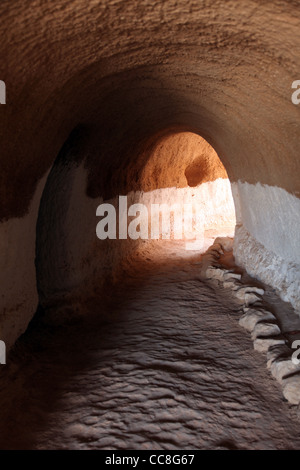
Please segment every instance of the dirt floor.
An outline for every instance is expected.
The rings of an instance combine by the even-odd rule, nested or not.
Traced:
[[[179,244],[169,242],[168,249],[138,260],[120,283],[113,288],[111,300],[105,304],[94,298],[91,302],[91,315],[81,320],[58,326],[47,323],[46,317],[37,317],[25,335],[18,341],[5,366],[1,366],[0,389],[1,422],[0,427],[0,449],[271,449],[300,449],[299,419],[296,408],[289,405],[284,399],[279,385],[267,370],[265,357],[254,350],[249,334],[238,325],[239,310],[227,291],[215,288],[199,279],[200,256],[192,252],[184,252]]]

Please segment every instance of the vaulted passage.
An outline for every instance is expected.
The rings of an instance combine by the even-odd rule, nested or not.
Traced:
[[[185,1],[109,0],[45,2],[17,0],[0,4],[1,55],[3,62],[0,104],[1,165],[0,180],[0,341],[4,341],[8,355],[0,371],[1,448],[233,448],[297,448],[297,407],[300,401],[300,367],[292,361],[292,341],[300,338],[300,210],[299,159],[300,105],[291,97],[299,69],[300,45],[300,11],[296,2],[220,1]]]
[[[173,250],[178,246],[179,252],[188,252],[204,253],[217,236],[233,236],[236,222],[234,204],[227,172],[213,148],[200,136],[190,132],[168,131],[151,137],[128,167],[115,171],[114,177],[117,195],[109,199],[97,198],[91,200],[86,194],[87,170],[77,157],[80,146],[80,133],[77,129],[71,135],[61,150],[48,177],[41,200],[37,225],[36,258],[37,280],[40,302],[44,309],[61,310],[63,316],[73,303],[81,304],[83,311],[88,298],[96,295],[101,299],[108,283],[130,269],[136,258],[149,256],[152,251],[160,254],[171,245]],[[120,186],[125,177],[128,181],[128,190],[122,195]],[[109,185],[111,181],[104,173],[101,179]],[[108,210],[110,217],[104,217]]]

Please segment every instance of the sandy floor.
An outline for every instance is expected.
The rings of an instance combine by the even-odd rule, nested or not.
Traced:
[[[93,311],[104,315],[105,321],[101,323],[93,317],[62,326],[51,326],[38,322],[22,337],[8,361],[8,365],[1,368],[0,393],[1,422],[0,427],[0,448],[76,449],[300,449],[299,421],[295,409],[284,400],[280,387],[267,371],[265,357],[255,351],[249,335],[238,324],[239,315],[228,294],[222,290],[216,290],[198,279],[199,257],[190,252],[180,259],[176,246],[169,245],[168,261],[161,256],[151,261],[140,261],[122,283],[115,288],[112,302],[105,306],[95,300],[91,302]]]

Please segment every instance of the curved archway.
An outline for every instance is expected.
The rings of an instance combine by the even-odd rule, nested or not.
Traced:
[[[85,309],[84,303],[89,296],[100,295],[105,282],[118,277],[118,273],[128,270],[136,258],[154,255],[158,245],[160,256],[165,246],[162,240],[177,240],[172,253],[188,250],[198,254],[204,252],[216,236],[233,236],[235,227],[235,213],[229,180],[225,169],[213,148],[199,135],[189,132],[166,130],[147,141],[137,157],[127,167],[128,174],[124,174],[124,168],[113,175],[116,187],[121,186],[124,179],[128,182],[132,181],[132,189],[125,195],[126,203],[121,209],[119,195],[107,200],[87,197],[88,172],[85,167],[86,148],[82,143],[83,133],[73,132],[59,154],[49,176],[42,196],[37,227],[36,262],[38,287],[41,304],[44,308],[65,311]],[[113,239],[100,240],[96,238],[96,226],[99,221],[96,215],[98,205],[106,202],[114,208],[119,232]],[[133,240],[129,230],[134,218],[131,210],[134,204],[145,207],[145,220],[139,212],[138,230]],[[126,225],[126,234],[120,237],[121,218]],[[148,234],[142,236],[139,231],[143,223]]]

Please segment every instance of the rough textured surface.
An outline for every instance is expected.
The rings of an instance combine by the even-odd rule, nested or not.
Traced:
[[[149,191],[161,188],[170,188],[172,187],[183,188],[187,186],[195,187],[206,182],[211,182],[221,178],[227,179],[228,175],[223,165],[215,151],[205,140],[198,135],[190,132],[170,132],[165,135],[154,135],[147,144],[145,149],[133,159],[130,167],[126,173],[127,184],[128,190],[136,190]]]
[[[299,337],[300,329],[300,319],[294,310],[291,316],[290,305],[279,300],[276,296],[273,289],[253,279],[234,262],[233,258],[229,259],[224,247],[230,245],[232,239],[218,238],[201,257],[201,279],[207,279],[209,283],[216,288],[216,284],[230,291],[234,303],[237,302],[242,304],[241,310],[244,312],[238,323],[250,332],[255,350],[267,354],[267,365],[273,376],[283,385],[283,396],[293,405],[300,405],[299,376],[300,367],[293,361],[294,340]],[[278,303],[281,304],[278,310]]]
[[[295,409],[288,406],[277,383],[265,369],[265,358],[254,350],[250,337],[238,324],[239,314],[225,290],[213,287],[199,280],[200,260],[196,254],[189,259],[183,250],[181,260],[178,244],[166,245],[165,253],[149,251],[150,261],[146,261],[145,254],[115,289],[108,304],[91,299],[90,308],[94,316],[86,316],[85,321],[64,326],[34,325],[18,343],[6,367],[1,369],[0,394],[1,417],[0,430],[0,448],[77,449],[298,449],[300,444],[298,416]],[[102,324],[98,321],[106,312],[106,322]]]

